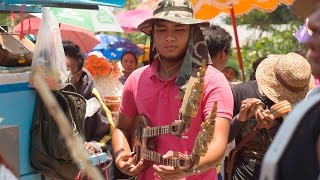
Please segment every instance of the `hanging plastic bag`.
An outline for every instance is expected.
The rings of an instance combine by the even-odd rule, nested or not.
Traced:
[[[51,90],[55,90],[62,89],[65,85],[67,81],[68,77],[65,55],[63,48],[59,27],[58,23],[48,8],[44,7],[42,9],[42,18],[39,30],[37,36],[37,40],[32,62],[31,69],[31,78],[35,72],[39,72],[43,77],[47,83]],[[33,82],[30,80],[31,87]]]

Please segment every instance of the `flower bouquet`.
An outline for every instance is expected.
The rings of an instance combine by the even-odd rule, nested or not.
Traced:
[[[123,85],[120,83],[119,78],[121,74],[118,64],[113,62],[108,61],[103,55],[98,52],[94,52],[90,54],[87,57],[84,62],[84,66],[91,74],[96,82],[97,88],[101,94],[101,95],[104,99],[106,104],[111,111],[116,113],[119,109],[120,102],[122,93]]]

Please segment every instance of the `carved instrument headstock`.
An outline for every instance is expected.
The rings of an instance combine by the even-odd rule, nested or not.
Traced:
[[[203,59],[201,67],[197,73],[196,75],[191,76],[187,84],[187,85],[182,105],[180,109],[180,117],[179,121],[175,122],[178,123],[178,130],[176,133],[177,136],[181,136],[181,134],[187,132],[189,128],[192,118],[193,118],[197,115],[198,111],[198,107],[203,95],[204,83],[204,79],[205,73],[207,68],[205,59],[204,61]]]
[[[211,141],[214,135],[215,121],[217,110],[217,102],[214,102],[211,113],[210,113],[209,117],[206,121],[201,124],[201,129],[198,134],[196,139],[195,142],[192,154],[191,155],[191,159],[190,163],[192,163],[192,166],[199,164],[200,156],[204,156],[207,152],[208,148],[208,145]]]

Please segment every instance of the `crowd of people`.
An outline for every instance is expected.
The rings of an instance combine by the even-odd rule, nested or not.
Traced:
[[[125,52],[121,59],[124,74],[118,79],[124,86],[116,127],[111,129],[113,123],[108,108],[101,104],[92,116],[85,118],[85,148],[92,153],[108,151],[113,159],[114,172],[109,172],[109,177],[117,179],[161,179],[165,180],[182,179],[226,179],[240,180],[259,179],[263,158],[283,121],[283,117],[275,117],[270,110],[271,106],[286,99],[293,106],[304,99],[308,93],[318,93],[320,88],[314,88],[319,77],[320,49],[320,4],[316,5],[313,1],[315,9],[309,18],[308,27],[313,33],[307,44],[310,49],[305,57],[293,52],[286,54],[269,55],[256,61],[253,65],[254,72],[250,77],[250,81],[242,83],[232,83],[238,81],[239,73],[237,65],[230,61],[232,36],[222,28],[205,21],[195,19],[190,1],[178,0],[167,1],[161,0],[154,11],[153,17],[142,22],[138,27],[142,32],[151,37],[150,54],[149,60],[150,64],[137,69],[138,61],[136,55],[132,52]],[[213,137],[207,144],[207,151],[196,164],[186,164],[176,167],[163,164],[151,163],[138,156],[140,152],[134,152],[132,143],[139,116],[144,115],[151,127],[171,125],[175,120],[182,120],[181,110],[189,79],[199,68],[203,60],[207,66],[204,77],[203,95],[197,109],[197,114],[191,121],[190,126],[185,134],[188,138],[171,135],[163,135],[154,137],[154,151],[163,154],[162,158],[167,159],[192,154],[195,141],[204,121],[209,118],[214,102],[217,102],[217,107]],[[90,74],[83,66],[84,60],[78,46],[70,41],[64,41],[63,45],[66,57],[67,66],[71,73],[70,81],[81,95],[89,102],[94,102],[98,95],[92,92],[95,87],[94,80]],[[319,164],[315,164],[313,173],[310,177],[317,179],[319,174]],[[226,153],[227,145],[234,141],[233,150],[231,154]],[[257,104],[263,104],[263,109],[257,108]],[[217,168],[222,161],[224,166]]]
[[[228,82],[236,81],[239,73],[235,65],[228,62],[231,51],[231,36],[223,29],[214,25],[208,26],[205,22],[194,19],[192,14],[191,5],[178,0],[171,4],[162,0],[154,12],[153,18],[147,20],[140,25],[139,29],[151,37],[151,48],[150,65],[139,69],[133,72],[126,81],[120,108],[119,122],[112,136],[112,143],[115,154],[115,164],[125,174],[136,176],[140,179],[178,179],[182,178],[193,179],[217,179],[216,165],[222,160],[228,143],[234,140],[237,153],[231,157],[220,171],[224,172],[224,179],[259,179],[261,165],[264,156],[283,121],[283,117],[275,117],[270,110],[271,106],[286,99],[293,106],[306,97],[307,93],[315,87],[315,73],[311,71],[317,67],[315,63],[319,57],[312,58],[312,64],[304,57],[294,52],[286,54],[270,55],[264,58],[259,59],[253,64],[254,72],[251,77],[251,81],[230,86]],[[162,126],[170,124],[179,117],[179,110],[182,102],[179,98],[179,93],[189,77],[193,68],[198,68],[201,60],[210,56],[206,63],[208,65],[204,82],[203,97],[199,106],[198,115],[193,119],[189,130],[186,134],[188,139],[183,139],[173,136],[155,136],[156,152],[164,154],[164,158],[174,157],[175,152],[181,152],[185,154],[191,154],[194,140],[199,131],[201,122],[208,118],[209,112],[214,102],[218,102],[214,138],[209,142],[207,153],[201,157],[197,165],[190,167],[177,167],[155,164],[151,165],[142,159],[137,164],[133,163],[137,156],[132,154],[132,147],[131,140],[138,115],[142,114],[148,117],[148,123],[154,126]],[[315,40],[310,40],[313,57],[318,53],[318,47]],[[253,131],[257,131],[249,141],[247,135]],[[259,109],[255,106],[261,102],[265,109]],[[195,46],[200,41],[205,41],[201,47]],[[183,8],[184,10],[175,10],[175,7]],[[313,25],[314,21],[309,22],[309,26]],[[202,26],[202,33],[197,32]],[[318,174],[314,174],[313,178],[317,178]],[[194,171],[185,171],[189,168]]]

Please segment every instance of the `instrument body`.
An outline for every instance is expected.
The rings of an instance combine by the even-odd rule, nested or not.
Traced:
[[[170,134],[173,128],[175,129],[176,124],[166,126],[148,127],[148,122],[145,116],[142,115],[138,116],[138,125],[135,131],[135,136],[133,150],[136,155],[136,164],[143,158],[148,166],[152,163],[168,165],[175,167],[192,167],[198,163],[201,156],[204,156],[207,152],[208,148],[208,144],[212,139],[214,135],[215,121],[217,109],[217,102],[215,102],[212,109],[208,119],[201,124],[201,129],[198,134],[195,141],[193,150],[191,155],[187,155],[180,153],[175,157],[167,159],[162,158],[163,154],[158,153],[154,151],[156,147],[153,141],[153,137],[157,134]]]
[[[191,76],[187,85],[182,105],[179,112],[179,120],[174,120],[172,124],[168,125],[153,127],[149,127],[145,116],[139,116],[137,120],[138,124],[134,134],[133,150],[136,154],[136,164],[143,158],[148,166],[151,162],[152,163],[174,166],[175,167],[184,167],[184,169],[189,169],[198,163],[201,156],[205,155],[207,151],[207,145],[211,140],[213,138],[216,113],[217,109],[217,103],[214,103],[211,114],[207,120],[201,124],[201,129],[196,138],[192,154],[190,155],[186,155],[175,151],[176,156],[166,159],[162,158],[163,154],[158,153],[155,151],[156,147],[153,141],[153,137],[166,134],[173,135],[180,137],[189,130],[192,118],[196,116],[198,112],[198,107],[203,94],[204,84],[204,79],[206,68],[206,64],[204,60],[197,76]]]

